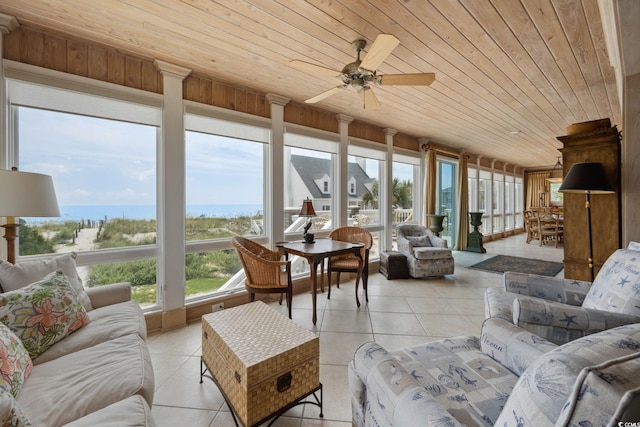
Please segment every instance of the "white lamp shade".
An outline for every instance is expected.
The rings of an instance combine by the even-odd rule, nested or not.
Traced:
[[[60,216],[56,195],[51,176],[47,175],[19,171],[5,170],[0,170],[0,216],[11,217],[55,217]]]

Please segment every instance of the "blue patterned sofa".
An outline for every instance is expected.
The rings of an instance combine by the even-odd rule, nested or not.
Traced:
[[[349,379],[352,403],[352,421],[355,427],[390,426],[406,427],[509,426],[594,426],[617,425],[617,421],[640,421],[640,324],[628,325],[584,337],[558,347],[546,340],[501,319],[493,318],[483,324],[481,337],[465,336],[441,340],[390,352],[373,342],[363,344],[356,352],[349,366]]]
[[[504,274],[504,288],[487,288],[485,295],[485,312],[487,318],[492,317],[502,318],[535,334],[545,338],[557,344],[565,343],[580,337],[622,325],[633,323],[640,323],[640,245],[633,242],[625,249],[619,249],[610,256],[598,273],[593,283],[589,282],[510,272]]]
[[[422,225],[414,224],[401,224],[397,226],[397,245],[398,251],[406,256],[408,264],[410,276],[414,278],[421,278],[438,277],[454,273],[454,260],[451,249],[448,248],[447,241],[437,236],[430,230]]]

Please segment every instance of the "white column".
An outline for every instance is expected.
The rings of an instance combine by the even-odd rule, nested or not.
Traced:
[[[384,198],[379,205],[381,216],[381,224],[384,224],[384,232],[381,238],[380,245],[380,249],[385,248],[387,251],[392,249],[393,208],[392,204],[393,202],[393,138],[397,131],[396,129],[388,128],[383,129],[385,136],[385,141],[387,149],[386,159],[385,186]]]
[[[482,155],[478,155],[476,161],[476,206],[473,210],[477,212],[480,211],[480,190],[479,181],[481,162]]]
[[[503,224],[502,229],[502,236],[505,237],[506,228],[507,224],[507,211],[506,207],[507,207],[506,201],[507,197],[507,191],[506,187],[507,179],[507,167],[508,163],[503,164],[503,179],[502,194],[502,220]]]
[[[266,174],[271,178],[266,184],[267,188],[267,199],[265,202],[265,208],[268,213],[267,235],[271,237],[269,244],[273,247],[276,242],[284,240],[284,126],[284,107],[291,99],[273,94],[267,94],[266,98],[270,105],[272,126],[271,139],[267,168],[269,173]]]
[[[420,161],[420,168],[419,191],[421,202],[416,210],[414,206],[414,212],[417,216],[418,221],[421,225],[428,226],[428,222],[426,219],[426,211],[427,195],[426,182],[427,168],[426,155],[428,139],[420,136],[418,139],[420,154],[421,152]],[[417,221],[415,217],[413,221]]]
[[[157,232],[160,255],[158,259],[158,283],[159,301],[162,306],[162,328],[167,329],[186,324],[185,294],[186,290],[185,266],[185,135],[183,93],[183,81],[189,74],[191,70],[161,61],[156,60],[155,64],[162,74],[163,80],[163,112],[159,154],[158,192],[159,196]]]
[[[496,159],[492,159],[490,165],[491,169],[491,173],[490,184],[488,191],[489,192],[486,196],[489,201],[489,216],[490,220],[489,229],[490,230],[489,234],[492,235],[494,234],[494,215],[493,211],[494,193],[493,191],[495,183],[494,179],[495,169],[495,165]]]
[[[338,222],[333,228],[343,227],[348,225],[348,171],[348,152],[349,136],[348,131],[350,122],[353,121],[353,117],[343,114],[338,114],[335,116],[338,121],[340,142],[338,155],[337,170],[335,174],[334,183],[332,191],[334,204],[333,209],[337,210],[333,217]],[[334,197],[336,193],[339,197]]]

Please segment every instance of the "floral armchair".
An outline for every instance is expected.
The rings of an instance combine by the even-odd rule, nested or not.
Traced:
[[[422,225],[414,224],[400,224],[397,228],[397,243],[398,251],[406,256],[408,264],[410,277],[419,278],[437,277],[454,273],[454,260],[451,249],[447,248],[447,241],[437,236],[430,230]]]
[[[510,321],[516,325],[558,344],[565,343],[586,335],[623,325],[640,322],[640,246],[633,241],[627,249],[620,249],[613,253],[601,268],[593,282],[589,282],[510,272],[504,273],[504,288],[488,288],[485,294],[485,305],[486,317],[497,317]]]

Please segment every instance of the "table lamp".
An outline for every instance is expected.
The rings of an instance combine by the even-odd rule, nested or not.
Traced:
[[[6,224],[1,226],[6,229],[4,237],[7,241],[7,260],[11,263],[15,263],[15,241],[19,224],[15,224],[15,217],[51,217],[60,216],[57,200],[51,176],[41,174],[17,171],[14,167],[12,170],[0,170],[0,216],[7,217]]]
[[[571,168],[560,187],[558,191],[568,193],[584,193],[586,196],[586,202],[585,206],[587,215],[588,232],[589,252],[588,264],[590,269],[591,281],[594,281],[593,253],[591,214],[590,194],[608,194],[615,193],[614,187],[602,163],[575,163]]]
[[[312,224],[311,220],[309,218],[317,216],[315,211],[311,200],[307,197],[303,202],[301,210],[299,214],[300,217],[307,217],[307,223],[304,229],[304,239],[306,243],[314,243],[314,234],[308,232]]]

